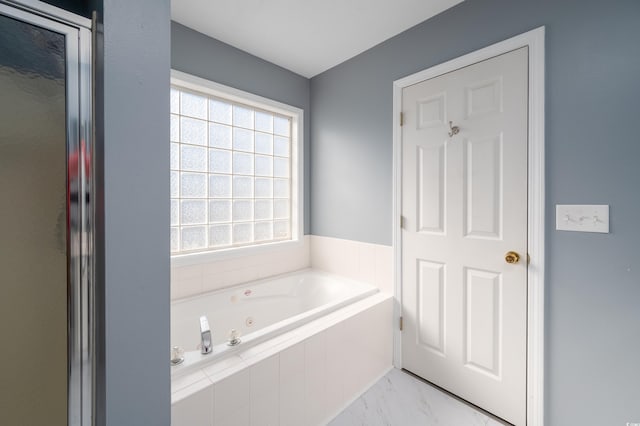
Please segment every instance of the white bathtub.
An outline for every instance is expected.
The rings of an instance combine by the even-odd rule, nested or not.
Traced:
[[[369,284],[322,272],[310,269],[241,285],[230,288],[174,301],[171,305],[171,346],[179,346],[185,350],[185,362],[172,368],[173,372],[183,371],[226,356],[290,330],[377,292],[377,288]],[[203,315],[207,316],[211,330],[214,346],[211,354],[201,355],[199,347],[200,341],[199,318]],[[227,345],[229,333],[233,328],[239,332],[242,343],[233,347]]]

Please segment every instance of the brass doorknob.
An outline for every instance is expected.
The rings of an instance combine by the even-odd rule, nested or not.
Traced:
[[[510,251],[506,253],[505,257],[505,261],[510,264],[515,264],[519,262],[520,258],[519,254],[513,251]]]

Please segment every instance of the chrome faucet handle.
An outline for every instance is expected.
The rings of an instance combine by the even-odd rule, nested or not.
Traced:
[[[208,321],[206,316],[200,316],[200,324],[201,346],[201,354],[208,354],[212,352],[212,345],[211,332]]]

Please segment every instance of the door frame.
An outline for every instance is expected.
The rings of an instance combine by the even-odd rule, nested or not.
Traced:
[[[545,26],[527,32],[413,74],[393,82],[393,239],[394,261],[394,323],[399,325],[402,312],[402,235],[401,229],[402,187],[402,134],[400,122],[402,107],[402,90],[409,86],[505,53],[524,47],[529,47],[528,80],[528,199],[527,248],[530,261],[527,272],[527,358],[526,417],[528,426],[543,426],[544,416],[544,251],[545,225],[544,219],[545,199],[545,59]],[[393,363],[395,367],[402,368],[402,336],[400,327],[394,327]]]
[[[68,215],[72,213],[81,220],[74,222],[68,219],[66,232],[68,260],[67,309],[67,420],[68,426],[94,425],[95,333],[95,267],[94,234],[96,189],[95,182],[95,159],[92,113],[93,106],[92,91],[92,20],[83,17],[38,0],[0,0],[0,11],[5,15],[64,35],[66,52],[66,134],[67,167],[74,153],[79,156],[77,175],[73,177],[78,180],[78,193],[87,195],[78,197],[78,201],[68,201]],[[84,167],[87,161],[91,162],[90,171]],[[69,180],[67,180],[67,191],[69,191]]]

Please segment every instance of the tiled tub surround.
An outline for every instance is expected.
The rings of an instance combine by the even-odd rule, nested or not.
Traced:
[[[309,426],[325,424],[329,421],[390,369],[392,361],[392,296],[387,293],[377,293],[267,341],[245,349],[241,348],[232,355],[198,368],[172,372],[172,426],[227,425],[302,425]]]
[[[276,336],[378,292],[372,284],[365,283],[320,271],[308,269],[271,278],[243,284],[230,288],[174,301],[171,305],[171,345],[185,349],[185,362],[172,368],[173,373],[187,369],[196,364],[207,363],[228,355],[240,349],[240,346],[231,347],[227,345],[231,330],[236,330],[242,340],[241,347],[245,348]],[[201,337],[199,330],[199,318],[203,315],[207,316],[211,331],[213,352],[205,355],[200,352]]]

